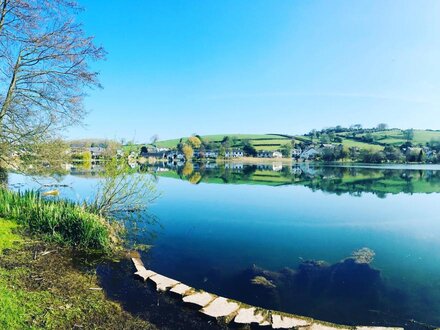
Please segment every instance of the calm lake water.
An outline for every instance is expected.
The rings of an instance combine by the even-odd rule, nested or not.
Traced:
[[[418,328],[440,326],[440,167],[319,167],[309,166],[295,167],[272,164],[264,166],[235,165],[220,166],[209,164],[205,166],[181,167],[155,166],[143,168],[156,178],[161,197],[147,212],[157,218],[157,225],[145,225],[153,236],[142,232],[133,234],[137,242],[154,245],[152,249],[141,256],[147,267],[192,286],[258,306],[294,313],[343,324],[392,325]],[[140,313],[153,305],[134,303],[141,291],[131,276],[132,270],[129,262],[116,265],[105,265],[99,268],[103,283],[109,295],[121,300],[127,309]],[[58,179],[70,187],[61,188],[61,197],[79,200],[91,197],[98,179],[74,173]],[[39,186],[30,178],[10,173],[9,184],[16,189]],[[40,177],[40,183],[48,180]]]

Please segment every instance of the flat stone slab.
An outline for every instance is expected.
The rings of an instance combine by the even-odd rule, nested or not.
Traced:
[[[157,275],[158,274],[150,270],[145,269],[145,267],[142,267],[144,268],[139,270],[134,274],[140,277],[145,281],[151,277],[155,275]]]
[[[311,324],[309,321],[291,316],[285,316],[276,314],[272,314],[272,328],[275,329],[288,329],[296,327],[305,326],[307,326]]]
[[[326,324],[317,322],[313,322],[311,326],[307,329],[310,330],[334,330],[349,329],[353,329],[353,327],[352,327],[337,325],[332,326],[331,324]]]
[[[385,327],[363,326],[357,326],[356,329],[359,330],[402,330],[405,328],[391,327]]]
[[[134,258],[131,258],[134,265],[137,271],[139,271],[143,269],[145,269],[144,265],[141,259],[136,257],[132,257]]]
[[[253,308],[243,308],[239,309],[238,313],[234,319],[234,323],[235,322],[239,324],[247,324],[256,323],[261,324],[265,321],[265,317],[260,313],[258,313],[255,307],[251,307]],[[268,321],[266,325],[270,325]]]
[[[170,289],[171,292],[178,294],[182,296],[184,296],[187,292],[191,290],[192,288],[182,283],[179,283]]]
[[[218,297],[202,309],[201,312],[204,314],[215,318],[228,316],[235,312],[239,309],[239,305],[237,303],[228,301],[229,300],[223,297]]]
[[[166,291],[170,288],[175,286],[175,285],[179,284],[179,282],[175,280],[159,274],[158,274],[151,276],[149,279],[155,283],[157,291]]]
[[[204,307],[207,305],[216,298],[216,296],[206,292],[199,292],[191,295],[185,296],[182,300],[187,303],[191,303],[199,306]]]

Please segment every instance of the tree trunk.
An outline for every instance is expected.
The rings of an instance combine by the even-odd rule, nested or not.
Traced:
[[[9,0],[4,0],[1,2],[0,9],[1,7],[0,20],[0,34],[2,33],[4,25],[6,15],[7,11],[7,6],[9,2]]]
[[[20,51],[17,57],[16,63],[15,63],[12,76],[11,79],[5,99],[1,107],[0,114],[0,124],[2,123],[3,119],[7,112],[12,102],[13,96],[17,81],[19,68],[20,68],[21,56],[21,51]]]

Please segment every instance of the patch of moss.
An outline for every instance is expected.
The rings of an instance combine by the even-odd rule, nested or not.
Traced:
[[[0,237],[2,252],[0,256],[0,329],[70,329],[74,328],[95,329],[154,329],[155,327],[146,321],[137,318],[123,310],[120,305],[108,299],[100,288],[98,279],[92,268],[86,269],[84,265],[75,263],[76,258],[69,249],[33,241],[18,246],[13,243],[24,239],[13,233],[14,225],[1,219],[0,224]]]
[[[21,237],[14,233],[14,231],[17,227],[17,225],[13,222],[5,220],[0,218],[0,254],[1,254],[3,250],[13,248],[17,243],[21,241]]]

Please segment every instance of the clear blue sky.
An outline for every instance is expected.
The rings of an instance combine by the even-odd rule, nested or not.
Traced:
[[[73,128],[67,135],[72,138],[85,137],[126,138],[144,142],[156,133],[163,139],[198,134],[233,133],[301,133],[317,128],[358,123],[368,127],[384,122],[394,127],[440,129],[440,1],[357,0],[335,1],[253,0],[151,0],[111,1],[79,0],[86,10],[79,17],[88,34],[94,35],[97,43],[105,47],[108,53],[107,60],[96,65],[104,89],[91,91],[85,105],[91,112],[85,120],[86,128]]]

